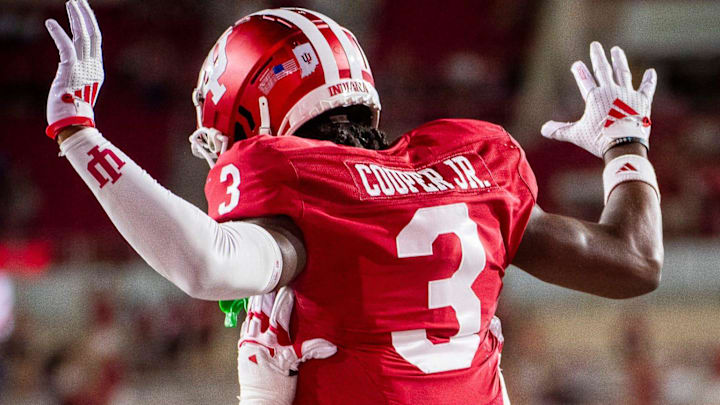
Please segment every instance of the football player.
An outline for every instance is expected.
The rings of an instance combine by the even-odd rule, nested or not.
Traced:
[[[289,284],[295,292],[281,291],[273,309],[273,295],[253,299],[240,344],[239,367],[242,403],[351,404],[509,404],[499,369],[502,336],[495,312],[504,272],[511,263],[547,282],[605,297],[624,298],[644,294],[658,287],[663,256],[658,184],[647,154],[650,129],[650,107],[657,79],[654,70],[647,70],[637,91],[633,87],[625,54],[618,46],[611,49],[612,65],[598,42],[589,46],[594,75],[579,61],[571,67],[586,105],[584,116],[575,123],[548,122],[540,130],[545,137],[573,143],[604,160],[605,208],[597,224],[543,212],[536,204],[537,185],[522,148],[501,126],[474,120],[436,120],[408,132],[390,145],[378,129],[380,104],[368,62],[354,35],[321,13],[297,8],[263,10],[241,19],[221,35],[205,61],[193,96],[199,127],[190,138],[193,153],[207,160],[211,167],[205,188],[210,210],[207,215],[158,184],[95,128],[93,107],[104,78],[100,31],[86,0],[68,1],[72,40],[53,19],[45,23],[60,52],[60,65],[47,102],[48,135],[60,144],[60,150],[91,189],[119,231],[154,269],[194,298],[218,300],[270,293]],[[302,359],[313,358],[296,377],[287,375]],[[289,343],[280,329],[293,335],[293,350],[286,350]]]

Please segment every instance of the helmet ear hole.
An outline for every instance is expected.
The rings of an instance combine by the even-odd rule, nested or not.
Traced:
[[[234,134],[233,139],[234,137],[234,142],[242,140],[247,139],[247,135],[242,125],[238,122],[236,122],[234,126]]]
[[[247,121],[249,127],[251,131],[255,131],[255,122],[250,111],[245,108],[241,105],[239,106],[238,107],[238,113],[244,117]]]

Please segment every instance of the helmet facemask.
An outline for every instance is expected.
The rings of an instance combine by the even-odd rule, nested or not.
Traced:
[[[191,145],[192,154],[197,157],[205,159],[208,163],[210,168],[214,167],[215,163],[220,155],[226,151],[229,143],[229,137],[212,128],[201,127],[194,131],[189,138]]]
[[[216,129],[202,126],[202,110],[204,101],[203,92],[201,88],[203,79],[201,79],[199,86],[193,91],[192,96],[193,103],[195,107],[198,127],[189,137],[192,154],[197,157],[206,159],[211,169],[214,166],[219,156],[227,150],[229,142],[229,137]]]

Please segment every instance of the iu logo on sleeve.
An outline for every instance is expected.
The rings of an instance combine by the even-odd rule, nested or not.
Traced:
[[[110,180],[114,184],[121,176],[120,170],[125,164],[112,150],[108,149],[99,150],[99,146],[94,146],[87,154],[93,158],[88,163],[87,168],[90,173],[98,182],[100,188],[104,187]],[[98,164],[109,177],[109,179],[98,170]],[[113,162],[116,167],[113,167]]]

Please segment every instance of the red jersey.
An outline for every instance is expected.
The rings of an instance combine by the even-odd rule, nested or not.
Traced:
[[[536,181],[520,146],[499,126],[475,120],[436,120],[405,134],[387,150],[376,151],[295,137],[258,136],[237,143],[220,157],[208,177],[206,189],[210,215],[221,222],[251,217],[288,215],[302,230],[307,251],[307,266],[292,285],[296,295],[290,334],[299,342],[320,336],[337,345],[338,353],[328,359],[308,361],[301,366],[295,404],[502,404],[498,367],[501,342],[489,331],[502,285],[502,278],[520,242],[536,198]]]

